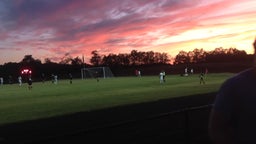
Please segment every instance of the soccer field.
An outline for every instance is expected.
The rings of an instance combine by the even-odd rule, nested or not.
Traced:
[[[183,96],[213,92],[218,90],[222,82],[233,75],[229,73],[223,73],[219,74],[209,74],[205,76],[206,85],[199,85],[199,78],[197,74],[186,77],[182,77],[178,75],[167,75],[166,79],[166,83],[160,85],[158,76],[132,77],[120,77],[105,79],[100,79],[99,83],[95,79],[79,80],[73,80],[73,84],[69,84],[69,80],[60,80],[57,84],[53,84],[49,81],[42,83],[41,82],[33,83],[33,89],[29,91],[26,83],[21,86],[17,84],[7,85],[0,86],[0,125],[22,121],[31,120],[55,116],[79,112],[88,111],[129,104],[146,102]]]

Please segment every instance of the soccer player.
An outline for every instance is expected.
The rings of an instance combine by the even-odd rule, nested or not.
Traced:
[[[138,70],[138,76],[141,77],[141,72],[142,71]]]
[[[138,76],[138,70],[136,68],[135,72],[135,75]]]
[[[99,81],[99,75],[98,71],[95,71],[95,77],[97,81],[98,83]]]
[[[3,77],[0,77],[0,85],[3,85]]]
[[[45,80],[45,74],[43,73],[41,75],[42,81],[44,84]]]
[[[31,90],[32,88],[32,80],[31,76],[29,76],[28,81],[28,89]]]
[[[190,71],[192,75],[194,72],[193,68],[192,67]]]
[[[51,75],[52,83],[54,83],[55,78],[54,74]]]
[[[185,71],[185,72],[184,76],[188,76],[188,68],[186,66]]]
[[[209,69],[205,68],[205,74],[208,74],[208,70]]]
[[[12,84],[12,77],[13,76],[9,75],[9,84]]]
[[[57,84],[58,80],[58,76],[56,75],[54,75],[54,84]]]
[[[69,73],[70,84],[72,84],[72,75],[73,74]]]
[[[19,86],[23,85],[22,84],[22,77],[20,75],[18,78]]]
[[[199,76],[200,80],[200,84],[203,84],[201,83],[205,84],[204,78],[204,74],[205,75],[202,71]]]
[[[160,84],[164,83],[164,77],[163,79],[164,75],[163,72],[160,72],[159,76],[160,80]]]
[[[165,71],[162,71],[163,75],[163,82],[167,82],[166,81],[165,77],[166,75]]]

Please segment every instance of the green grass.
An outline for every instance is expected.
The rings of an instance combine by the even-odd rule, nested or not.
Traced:
[[[123,77],[107,79],[101,79],[99,83],[95,79],[83,80],[74,80],[72,86],[67,79],[60,81],[57,85],[50,83],[52,82],[40,83],[33,83],[33,89],[29,91],[26,83],[19,87],[18,84],[0,86],[0,125],[22,121],[31,120],[48,117],[84,111],[88,111],[123,105],[152,101],[183,96],[213,92],[217,91],[223,81],[233,75],[229,73],[223,73],[221,74],[208,74],[206,78],[206,85],[200,85],[198,75],[195,75],[187,77],[181,77],[177,75],[167,75],[165,84],[160,84],[158,76],[136,77]]]

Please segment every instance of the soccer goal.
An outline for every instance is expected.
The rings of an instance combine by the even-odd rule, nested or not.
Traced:
[[[110,68],[108,67],[93,67],[89,68],[82,68],[81,71],[81,75],[82,79],[89,78],[109,78],[114,76]]]

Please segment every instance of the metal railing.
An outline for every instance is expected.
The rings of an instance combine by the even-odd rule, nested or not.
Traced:
[[[184,140],[185,140],[185,144],[190,144],[191,142],[191,132],[190,116],[191,114],[190,113],[194,111],[209,110],[212,106],[212,104],[208,105],[205,105],[194,107],[185,108],[168,112],[150,116],[145,118],[132,120],[128,120],[110,124],[105,125],[101,126],[94,127],[92,128],[79,130],[70,132],[66,134],[58,135],[53,136],[45,137],[43,139],[36,141],[38,142],[33,141],[30,143],[45,143],[49,142],[53,140],[64,139],[68,137],[70,137],[83,134],[85,135],[91,133],[106,131],[112,130],[116,128],[121,128],[126,126],[127,125],[139,125],[145,123],[149,121],[160,119],[168,118],[170,116],[177,114],[183,115],[184,121],[184,126],[183,130],[176,130],[178,131],[182,131]]]

